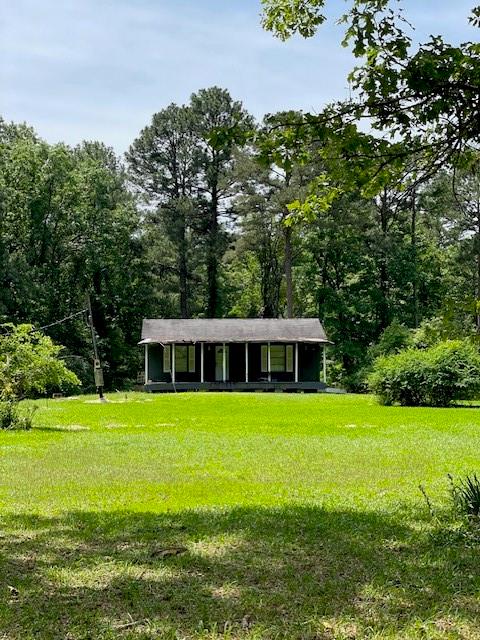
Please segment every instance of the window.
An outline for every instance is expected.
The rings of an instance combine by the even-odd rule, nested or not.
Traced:
[[[271,370],[273,372],[285,372],[285,345],[272,345],[270,348],[271,352],[270,356]]]
[[[193,373],[194,371],[195,373],[195,346],[189,346],[188,349],[188,371]]]
[[[293,350],[293,345],[286,345],[286,371],[288,372],[292,372],[294,371]]]
[[[171,349],[170,345],[165,345],[163,348],[163,370],[165,373],[171,371]]]
[[[270,345],[270,372],[293,372],[293,345]],[[261,345],[261,373],[268,372],[268,345]]]
[[[195,345],[175,345],[175,372],[182,373],[188,372],[193,373],[195,372]],[[172,368],[171,345],[166,345],[164,348],[164,372],[171,372]]]
[[[175,345],[175,371],[179,373],[183,373],[188,372],[188,346],[183,346]]]
[[[261,372],[264,373],[264,372],[268,372],[268,346],[266,345],[262,345],[261,348]]]

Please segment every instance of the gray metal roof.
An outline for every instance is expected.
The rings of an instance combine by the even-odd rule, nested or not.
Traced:
[[[325,343],[329,342],[322,325],[318,319],[143,319],[141,344],[156,343],[160,344],[202,342],[210,343],[235,342],[302,342]]]

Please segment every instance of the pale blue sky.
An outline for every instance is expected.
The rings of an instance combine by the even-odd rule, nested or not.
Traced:
[[[193,91],[216,84],[226,88],[256,116],[288,108],[318,110],[327,102],[348,96],[346,75],[352,64],[349,53],[339,45],[340,29],[332,24],[320,31],[320,35],[307,41],[296,38],[286,43],[277,41],[260,27],[260,0],[0,0],[0,114],[7,120],[26,121],[50,142],[63,140],[74,145],[84,139],[100,139],[122,153],[154,113],[173,101],[184,103]],[[422,38],[431,33],[444,34],[454,42],[476,39],[479,31],[467,26],[467,17],[474,0],[405,0],[407,15],[417,27],[417,37]],[[340,0],[330,0],[340,12],[346,4]]]

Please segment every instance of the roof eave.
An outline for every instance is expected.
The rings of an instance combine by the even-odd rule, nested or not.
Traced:
[[[255,339],[219,340],[204,339],[202,340],[193,340],[171,339],[145,338],[140,341],[137,345],[157,344],[161,345],[170,344],[194,344],[198,343],[213,344],[220,344],[224,342],[227,344],[238,344],[249,343],[264,344],[269,342],[276,343],[308,343],[332,345],[335,343],[327,339],[305,338],[296,339],[288,338],[275,338],[270,340],[254,338]]]

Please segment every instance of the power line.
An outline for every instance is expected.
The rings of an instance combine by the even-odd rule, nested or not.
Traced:
[[[85,308],[61,319],[57,320],[45,325],[37,327],[33,324],[30,332],[42,331],[49,328],[63,323],[88,312],[88,308]],[[14,330],[11,330],[0,333],[1,337],[6,337],[14,334]]]
[[[66,317],[35,329],[35,327],[32,329],[36,331],[41,331],[56,325],[62,324],[63,323],[80,315],[84,314],[89,310],[87,309],[83,309],[70,315]]]
[[[90,296],[87,294],[87,307],[62,318],[47,324],[40,327],[35,327],[33,324],[29,333],[39,332],[64,323],[84,314],[87,314],[88,325],[90,329],[94,354],[94,373],[95,383],[99,396],[100,402],[107,402],[103,395],[104,380],[103,379],[103,372],[97,346],[96,338],[96,334],[93,322],[93,317]],[[14,331],[9,331],[0,335],[3,337],[13,335]]]

